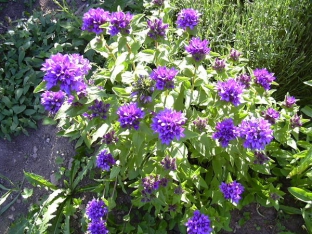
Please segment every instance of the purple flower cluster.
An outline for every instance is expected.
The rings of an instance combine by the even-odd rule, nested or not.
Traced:
[[[171,158],[167,155],[161,162],[161,164],[164,168],[165,170],[174,171],[177,169],[176,164],[176,158]]]
[[[230,141],[236,138],[237,137],[236,128],[234,124],[233,119],[229,118],[227,119],[226,119],[221,122],[217,123],[216,130],[216,131],[211,138],[216,139],[220,142],[221,142],[222,147],[227,147]]]
[[[269,72],[267,69],[263,68],[264,69],[256,69],[252,72],[254,72],[255,79],[256,77],[255,83],[256,83],[262,86],[265,90],[269,90],[270,88],[271,83],[276,79],[273,75],[275,74]]]
[[[257,164],[262,165],[268,161],[269,161],[269,159],[266,154],[262,152],[257,151],[254,153],[255,161],[254,159],[254,164]]]
[[[146,202],[150,201],[150,196],[153,192],[158,190],[160,187],[161,186],[166,187],[168,183],[168,179],[164,178],[160,179],[158,175],[151,175],[142,179],[142,184],[143,188],[142,193],[143,199],[142,197],[142,202]]]
[[[98,165],[96,166],[102,169],[102,170],[109,171],[111,167],[112,166],[116,164],[116,162],[112,155],[113,154],[108,153],[106,149],[102,151],[101,151],[97,157],[96,164]]]
[[[139,128],[140,120],[144,118],[144,112],[138,107],[136,103],[129,103],[131,104],[126,104],[118,108],[117,115],[119,115],[119,121],[121,125],[122,128],[126,128],[130,129],[133,128],[136,130],[140,129]]]
[[[119,139],[117,138],[119,137],[115,136],[115,131],[113,130],[107,133],[103,136],[102,143],[104,143],[108,145],[113,143],[117,143]]]
[[[52,56],[48,59],[46,59],[42,66],[41,70],[45,72],[44,78],[43,79],[47,82],[46,87],[48,90],[60,84],[60,89],[68,94],[72,91],[80,92],[86,89],[86,85],[83,80],[84,76],[88,73],[91,68],[91,66],[88,60],[77,54],[68,55],[68,54],[63,55],[59,53]]]
[[[166,29],[170,26],[167,24],[163,24],[163,23],[162,19],[155,19],[153,20],[148,20],[147,22],[149,29],[149,31],[147,35],[151,38],[155,40],[161,39],[165,37],[166,33]]]
[[[275,124],[276,120],[280,117],[280,113],[274,109],[273,108],[269,108],[265,111],[267,112],[263,112],[264,118],[269,121],[270,124]]]
[[[52,114],[54,114],[59,110],[63,103],[65,99],[65,93],[61,91],[56,92],[50,91],[45,91],[45,92],[41,94],[41,104],[44,106],[45,110],[49,111]]]
[[[198,117],[194,122],[193,120],[193,123],[196,127],[199,132],[204,132],[206,128],[208,120],[207,122],[207,119],[203,119]]]
[[[190,234],[209,234],[211,233],[213,229],[211,227],[211,222],[208,215],[201,214],[199,210],[195,210],[194,213],[193,217],[189,218],[185,225],[187,228],[187,233]]]
[[[244,87],[240,83],[235,80],[231,78],[226,81],[217,83],[217,87],[218,93],[221,98],[221,100],[223,100],[227,102],[231,102],[234,106],[238,106],[241,102],[241,95],[243,91]]]
[[[271,124],[266,120],[262,118],[250,118],[252,119],[243,120],[241,124],[239,125],[237,129],[239,136],[245,140],[244,143],[244,147],[253,150],[264,150],[265,146],[271,142],[273,138],[273,130],[271,130]]]
[[[87,113],[87,112],[82,115],[90,120],[97,117],[104,119],[108,118],[107,117],[107,113],[109,109],[110,105],[111,104],[105,104],[101,101],[95,100],[93,105],[88,108],[90,110],[91,114]]]
[[[285,99],[285,105],[287,108],[291,108],[296,102],[297,101],[295,97],[293,96],[289,96],[287,95]]]
[[[100,220],[108,213],[108,209],[103,200],[94,199],[88,202],[86,209],[86,215],[87,215],[89,219],[98,221],[99,220]]]
[[[160,6],[164,5],[164,0],[154,0],[151,2],[155,5]]]
[[[133,88],[133,92],[131,93],[131,97],[137,97],[137,101],[143,104],[149,103],[152,102],[152,97],[151,97],[154,91],[154,85],[151,79],[148,77],[140,75],[138,79],[132,84]]]
[[[150,73],[150,78],[156,82],[156,88],[159,90],[169,89],[173,89],[174,87],[174,82],[173,80],[178,73],[179,71],[174,68],[168,68],[165,66],[160,66],[153,70],[151,74]]]
[[[88,231],[92,234],[107,234],[108,232],[108,230],[106,228],[105,222],[102,220],[103,216],[107,215],[108,211],[108,209],[103,200],[100,200],[94,199],[88,203],[86,209],[86,214],[91,221],[88,226]]]
[[[189,46],[185,46],[185,50],[190,54],[191,54],[194,59],[198,62],[204,59],[207,54],[209,54],[210,50],[209,46],[208,48],[209,41],[207,40],[205,40],[201,41],[200,38],[193,37],[190,41]]]
[[[241,56],[241,53],[238,51],[234,49],[231,49],[230,54],[230,58],[235,61],[238,61],[240,56]]]
[[[229,200],[234,203],[238,204],[239,200],[241,199],[241,195],[243,192],[244,191],[244,187],[239,183],[235,181],[234,181],[230,183],[221,182],[220,189],[224,196],[224,198]]]
[[[296,114],[290,119],[291,127],[292,129],[297,127],[301,127],[302,126],[301,117]]]
[[[129,34],[130,32],[130,21],[132,20],[133,16],[133,15],[128,12],[127,13],[121,12],[113,12],[112,14],[111,12],[110,22],[111,24],[109,32],[111,36],[115,36],[116,35],[120,32],[122,34]]]
[[[248,88],[250,87],[251,77],[246,74],[242,74],[240,75],[236,78],[236,80],[237,82],[243,86],[245,87],[243,88]]]
[[[154,132],[159,134],[159,137],[162,142],[162,144],[166,144],[169,145],[175,137],[178,141],[181,137],[184,137],[184,128],[181,127],[186,123],[186,119],[183,113],[172,110],[166,108],[162,111],[159,112],[152,120],[151,128],[155,131]]]
[[[91,9],[83,15],[83,24],[81,29],[84,30],[98,34],[102,33],[103,31],[103,29],[98,26],[100,26],[105,23],[109,22],[110,18],[110,13],[100,8],[95,8],[97,9]]]
[[[214,65],[212,67],[213,69],[219,72],[223,71],[224,70],[226,65],[224,60],[216,58],[215,61]]]
[[[200,13],[199,15],[198,11],[190,8],[186,9],[182,9],[178,14],[176,23],[179,29],[180,28],[181,28],[185,30],[188,28],[192,30],[198,25],[199,21]]]

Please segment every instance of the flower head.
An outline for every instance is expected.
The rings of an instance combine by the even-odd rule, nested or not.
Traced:
[[[297,101],[295,97],[293,96],[289,96],[287,95],[285,99],[285,105],[287,108],[291,108],[296,102]]]
[[[208,48],[209,41],[207,40],[205,40],[201,41],[200,38],[193,37],[190,41],[189,45],[187,46],[185,46],[185,50],[192,55],[193,58],[198,62],[204,59],[207,54],[209,54],[210,50],[209,46]]]
[[[117,136],[115,136],[115,131],[113,130],[109,132],[104,135],[103,138],[102,142],[108,145],[114,143],[118,142],[118,140],[119,140]]]
[[[236,128],[234,124],[233,119],[229,118],[230,119],[226,119],[221,122],[217,123],[216,130],[216,131],[211,138],[219,140],[219,142],[221,142],[222,147],[227,147],[230,141],[236,138],[237,134],[236,133]]]
[[[209,234],[211,233],[213,229],[211,227],[211,222],[208,215],[201,214],[199,210],[195,210],[194,213],[193,217],[189,218],[185,225],[187,228],[187,233],[190,234]]]
[[[126,35],[130,33],[130,21],[132,20],[133,16],[133,15],[128,12],[127,13],[121,12],[112,12],[110,18],[110,22],[111,24],[109,32],[111,36],[115,36],[116,35],[120,32],[122,34],[126,34]]]
[[[178,73],[179,71],[174,68],[168,68],[165,66],[161,66],[154,69],[150,75],[151,79],[155,81],[156,83],[156,88],[159,90],[169,89],[173,89],[174,87],[174,82],[173,80]]]
[[[149,29],[149,31],[147,35],[151,38],[155,40],[157,40],[165,37],[166,33],[166,29],[170,26],[167,24],[163,24],[162,19],[156,19],[152,20],[148,20],[147,22]]]
[[[261,113],[263,114],[265,119],[269,121],[269,123],[274,124],[275,124],[276,120],[280,117],[280,113],[274,109],[272,108],[268,108],[265,112]]]
[[[198,25],[199,21],[200,13],[199,15],[198,11],[190,8],[186,9],[183,9],[178,13],[177,22],[176,21],[178,28],[181,28],[185,30],[188,28],[192,29],[191,30],[195,29],[193,28]]]
[[[154,85],[152,80],[148,77],[140,75],[132,85],[133,87],[133,91],[130,96],[132,97],[136,97],[138,102],[144,104],[152,102],[152,95],[154,91]]]
[[[149,177],[146,177],[142,179],[142,184],[144,189],[143,190],[143,194],[150,194],[159,189],[160,183],[159,176],[150,175]]]
[[[238,204],[239,200],[241,199],[241,195],[243,192],[244,191],[244,187],[239,183],[235,181],[234,181],[230,183],[221,182],[220,189],[224,196],[224,198],[229,200],[234,203]]]
[[[301,117],[296,114],[290,119],[291,127],[292,129],[297,127],[301,127],[302,126]]]
[[[276,79],[273,75],[275,74],[269,72],[267,69],[263,68],[264,69],[255,69],[254,71],[254,75],[256,79],[255,82],[256,83],[262,86],[265,90],[269,90],[270,88],[271,83]]]
[[[218,93],[221,98],[221,100],[223,100],[227,102],[231,102],[234,106],[238,106],[241,102],[241,95],[243,91],[244,87],[239,83],[233,79],[231,78],[224,82],[219,82],[217,83],[217,87]]]
[[[108,153],[107,150],[102,150],[97,157],[96,164],[97,162],[97,167],[101,168],[102,170],[109,171],[111,167],[111,166],[116,164],[116,162],[112,154]]]
[[[91,120],[92,119],[98,117],[104,119],[108,118],[107,117],[107,113],[109,109],[110,105],[111,104],[105,104],[101,101],[95,100],[93,105],[89,107],[88,108],[89,112],[92,112],[90,113],[87,112],[82,115],[84,116]]]
[[[236,80],[237,82],[246,88],[249,88],[250,87],[251,77],[246,74],[242,74],[240,75],[236,78]]]
[[[154,5],[161,6],[164,4],[164,0],[153,0],[152,2]]]
[[[52,114],[54,114],[59,110],[63,103],[65,99],[65,93],[61,91],[55,92],[49,91],[45,91],[45,92],[41,94],[41,104],[44,106],[45,110],[49,111]]]
[[[167,155],[161,162],[161,164],[164,168],[165,170],[174,171],[177,169],[176,164],[176,160],[175,158],[171,158]]]
[[[253,150],[264,150],[265,146],[271,142],[273,138],[273,130],[271,130],[271,124],[266,120],[262,118],[250,118],[252,119],[243,120],[241,124],[239,125],[237,129],[239,136],[245,140],[244,143],[244,147]]]
[[[268,161],[269,161],[269,159],[266,154],[262,152],[256,151],[254,154],[255,157],[254,164],[258,164],[262,165]]]
[[[212,67],[213,69],[219,72],[220,72],[224,70],[226,65],[224,60],[216,58],[215,61],[215,63]]]
[[[93,221],[88,224],[88,230],[90,234],[108,234],[109,232],[106,227],[105,223],[101,220],[96,220],[98,221]]]
[[[162,144],[166,144],[169,145],[174,139],[175,137],[178,141],[181,137],[184,137],[184,128],[181,127],[186,123],[186,119],[183,113],[172,110],[166,108],[162,111],[159,112],[152,120],[151,128],[155,131],[154,132],[159,134],[159,137],[162,142]]]
[[[122,128],[126,128],[130,129],[133,128],[136,130],[140,129],[139,128],[140,120],[144,118],[144,112],[139,108],[138,108],[136,103],[129,103],[131,104],[126,104],[118,108],[117,114],[119,115],[119,121],[121,125]]]
[[[108,209],[103,200],[100,200],[94,199],[88,202],[86,209],[86,214],[88,217],[90,219],[94,221],[100,220],[100,219],[108,213]]]
[[[86,85],[83,80],[84,76],[88,73],[91,68],[91,66],[88,60],[77,54],[69,55],[67,54],[63,55],[59,53],[52,56],[48,59],[46,59],[42,66],[41,70],[45,72],[44,78],[43,79],[47,82],[46,87],[48,90],[56,86],[60,85],[60,89],[68,94],[72,91],[80,92],[86,89]]]
[[[95,8],[97,9],[91,9],[83,15],[83,24],[81,29],[84,30],[98,34],[102,33],[103,32],[103,28],[98,27],[107,22],[109,22],[110,13],[100,8]]]
[[[196,127],[199,132],[201,132],[205,131],[207,124],[207,119],[203,119],[198,117],[194,122],[193,120],[193,123]]]
[[[238,51],[234,49],[231,49],[230,54],[230,58],[235,61],[238,61],[240,56],[241,56],[241,53]]]

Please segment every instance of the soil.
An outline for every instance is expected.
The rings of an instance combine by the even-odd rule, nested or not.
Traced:
[[[0,178],[0,184],[10,188],[20,185],[22,190],[25,188],[33,188],[27,181],[21,186],[25,172],[31,172],[42,176],[53,183],[58,183],[55,179],[55,172],[59,171],[54,159],[58,157],[63,158],[66,166],[70,163],[72,157],[75,155],[74,144],[65,138],[56,137],[57,129],[55,126],[45,126],[40,123],[37,130],[29,130],[29,136],[21,135],[13,138],[11,142],[6,140],[0,139],[0,174],[10,179],[14,185],[5,180]],[[233,233],[242,234],[276,234],[280,233],[289,234],[293,233],[298,234],[303,234],[308,233],[301,228],[304,223],[302,217],[293,215],[289,216],[282,213],[278,213],[274,208],[257,207],[257,204],[252,204],[241,210],[234,210],[232,213],[231,227],[234,232],[219,232],[223,234]],[[32,10],[40,10],[46,12],[58,10],[52,0],[37,0],[33,5],[31,10],[22,0],[10,1],[7,3],[0,3],[0,33],[5,31],[12,21],[24,17],[28,14],[31,14]],[[32,197],[26,200],[20,195],[10,208],[3,213],[0,217],[0,234],[6,234],[12,222],[22,215],[26,215],[30,204],[38,201],[47,192],[34,187],[34,192]],[[76,0],[68,1],[82,12],[82,8],[87,6],[87,1]],[[0,208],[13,201],[18,193],[13,193]],[[244,225],[239,225],[239,220],[245,220]],[[0,197],[4,194],[4,190],[0,190]]]

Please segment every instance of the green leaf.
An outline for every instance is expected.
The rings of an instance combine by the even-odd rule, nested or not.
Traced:
[[[302,209],[302,215],[305,222],[305,224],[308,231],[309,229],[308,233],[311,234],[312,232],[312,210],[311,208],[309,209]]]
[[[312,204],[312,192],[308,190],[303,189],[295,187],[289,187],[288,190],[291,194],[299,200],[300,200],[309,204]]]
[[[52,118],[47,117],[46,116],[43,120],[42,124],[45,125],[53,125],[57,124],[57,121]]]
[[[110,179],[116,178],[118,175],[120,171],[120,167],[113,167],[111,170],[110,175]]]
[[[36,93],[41,92],[46,90],[46,86],[47,82],[45,81],[43,81],[35,88],[34,93]]]
[[[23,198],[26,199],[32,196],[33,192],[33,189],[25,188],[24,189],[21,195],[22,195]]]
[[[8,97],[7,96],[3,96],[5,97],[2,97],[2,102],[9,108],[13,107],[12,106],[12,103]]]
[[[118,96],[122,97],[126,97],[130,95],[126,92],[125,88],[118,87],[114,87],[112,88],[114,93]]]
[[[48,181],[46,179],[39,175],[28,172],[24,172],[25,178],[34,186],[40,186],[47,187],[53,190],[55,190],[58,188],[55,185]]]
[[[16,105],[12,107],[13,111],[17,114],[19,114],[23,112],[26,108],[26,105],[22,105],[20,106]]]
[[[25,51],[23,47],[20,47],[19,50],[19,52],[18,63],[20,67],[25,56]]]
[[[306,106],[300,110],[305,114],[310,117],[312,117],[312,108],[308,106]]]
[[[15,90],[15,99],[18,100],[19,100],[19,99],[23,93],[23,88],[19,88]]]
[[[9,196],[13,191],[14,190],[10,190],[8,191],[3,195],[2,196],[0,199],[0,206],[4,203]]]
[[[296,175],[300,175],[301,174],[312,165],[312,146],[301,161],[300,159],[299,165],[292,170],[287,177],[288,178],[292,177]]]

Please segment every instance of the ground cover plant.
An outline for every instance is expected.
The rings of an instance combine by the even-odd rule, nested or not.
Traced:
[[[133,14],[119,10],[111,12],[101,8],[90,9],[84,16],[81,28],[94,36],[84,51],[94,50],[104,58],[103,63],[91,63],[82,54],[61,52],[53,54],[43,62],[41,69],[44,73],[43,81],[34,91],[41,92],[41,103],[51,116],[45,122],[57,123],[60,130],[59,135],[76,140],[77,154],[71,168],[62,172],[67,178],[63,187],[59,188],[40,177],[26,172],[25,176],[33,184],[49,188],[52,192],[40,205],[33,207],[28,218],[21,221],[11,233],[70,233],[72,217],[82,204],[81,192],[88,193],[89,200],[81,214],[82,231],[93,233],[166,233],[176,229],[181,233],[216,233],[222,229],[230,231],[230,211],[254,202],[295,213],[302,213],[306,223],[306,230],[311,231],[311,147],[310,142],[311,128],[301,126],[308,121],[299,116],[296,98],[288,94],[283,101],[277,102],[272,96],[277,86],[273,72],[263,67],[250,68],[238,49],[231,48],[222,55],[209,46],[213,43],[195,33],[198,25],[202,19],[198,11],[189,8],[183,9],[175,15],[168,1],[155,0],[145,4],[146,14]],[[121,193],[131,193],[132,203],[121,223],[113,216],[117,196]],[[306,204],[299,208],[287,206],[282,203],[286,190],[282,190],[282,181],[286,177],[290,182],[289,193]],[[81,184],[84,178],[92,181],[86,187]]]

